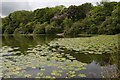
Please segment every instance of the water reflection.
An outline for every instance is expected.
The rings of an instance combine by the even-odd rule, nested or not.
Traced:
[[[7,36],[2,36],[2,46],[7,46],[5,45],[12,47],[10,48],[19,47],[19,49],[23,54],[26,50],[27,51],[28,48],[30,47],[34,47],[39,44],[40,45],[46,44],[47,43],[51,41],[56,38],[58,37],[54,36],[44,35],[38,36],[40,35],[28,36],[15,36],[5,35]]]
[[[74,51],[69,51],[65,50],[64,53],[68,54],[68,53],[75,58],[76,58],[76,60],[81,62],[83,63],[87,63],[88,65],[86,66],[86,70],[79,71],[82,73],[86,74],[88,78],[100,78],[103,74],[103,77],[106,72],[103,71],[107,70],[111,71],[111,73],[111,74],[115,74],[113,73],[112,72],[115,72],[116,74],[116,69],[117,67],[111,58],[113,56],[110,54],[104,54],[100,55],[94,54],[79,54]],[[19,48],[15,50],[17,51],[19,51],[24,54],[25,54],[28,49],[29,48],[33,47],[33,48],[37,46],[38,45],[44,45],[50,42],[51,41],[56,39],[60,37],[59,36],[41,35],[42,36],[35,35],[33,36],[2,36],[2,46],[9,46],[9,47],[14,49],[15,51],[14,47],[15,48],[17,47]],[[28,68],[26,69],[27,73],[31,74],[36,73],[38,72],[38,68],[34,69],[32,68]],[[46,70],[47,70],[46,74],[48,74],[51,70],[52,69],[47,67]],[[51,67],[54,69],[57,67]],[[108,78],[112,76],[110,75],[109,75]],[[32,76],[35,77],[35,76],[36,75]],[[102,74],[100,73],[103,72]],[[107,73],[106,75],[108,75]],[[102,67],[104,68],[101,68]]]

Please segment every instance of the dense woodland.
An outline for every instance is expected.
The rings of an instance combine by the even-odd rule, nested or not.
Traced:
[[[116,34],[120,33],[120,2],[101,2],[94,6],[90,3],[85,3],[81,5],[78,6],[72,5],[67,8],[66,7],[62,5],[54,7],[48,7],[40,9],[37,9],[33,11],[24,11],[26,10],[16,11],[10,14],[4,18],[2,18],[2,33],[7,34],[52,34],[65,33],[63,34],[68,35],[87,34]]]

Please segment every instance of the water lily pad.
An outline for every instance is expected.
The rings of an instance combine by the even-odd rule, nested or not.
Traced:
[[[37,75],[38,77],[43,76],[43,73],[37,73]]]
[[[79,77],[86,77],[86,75],[84,74],[78,74]]]
[[[24,75],[25,78],[30,78],[32,76],[29,74]]]
[[[51,73],[51,75],[56,76],[61,76],[61,75],[57,70],[53,70]]]

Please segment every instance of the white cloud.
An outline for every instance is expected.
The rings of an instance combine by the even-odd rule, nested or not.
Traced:
[[[103,0],[1,0],[0,3],[1,4],[2,2],[2,7],[4,8],[2,8],[0,7],[1,8],[3,12],[0,11],[0,15],[2,12],[2,16],[5,15],[7,15],[12,12],[16,10],[34,10],[38,8],[51,7],[53,7],[59,5],[63,5],[67,7],[71,5],[80,5],[84,3],[89,2],[93,4],[96,4],[96,2],[99,2]],[[112,1],[120,1],[120,0],[109,0]],[[7,3],[5,4],[3,4],[3,3]]]
[[[32,2],[98,2],[103,0],[0,0],[3,2],[27,2],[25,1]],[[120,1],[120,0],[109,0],[112,1]]]

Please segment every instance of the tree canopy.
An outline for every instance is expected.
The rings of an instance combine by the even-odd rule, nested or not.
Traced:
[[[2,33],[7,34],[52,34],[63,33],[66,35],[75,35],[84,33],[93,34],[116,34],[120,33],[120,2],[114,2],[104,1],[99,4],[95,6],[94,6],[90,3],[85,3],[81,5],[78,6],[72,5],[67,8],[66,7],[62,5],[54,7],[48,7],[40,9],[37,9],[33,11],[24,11],[26,10],[16,11],[10,14],[4,18],[2,18]]]

